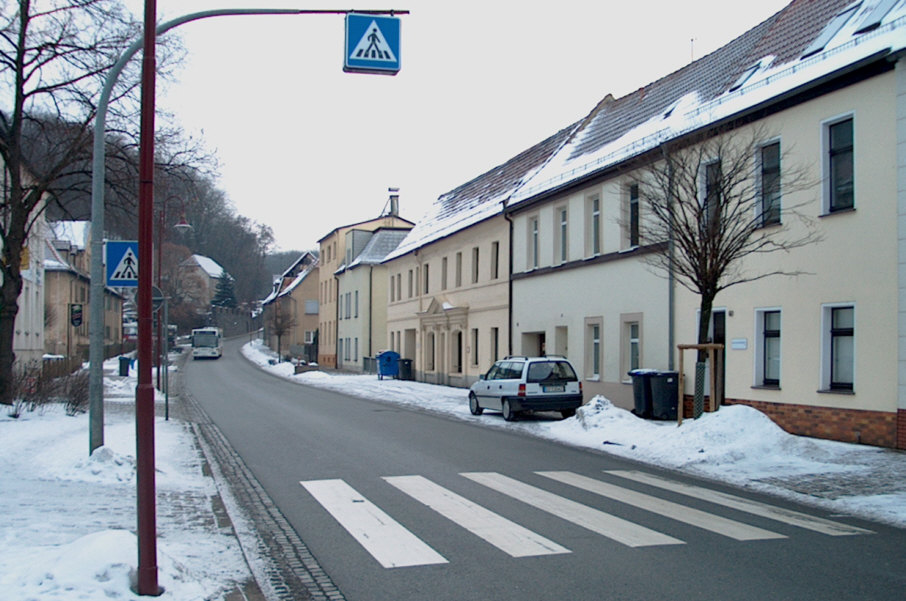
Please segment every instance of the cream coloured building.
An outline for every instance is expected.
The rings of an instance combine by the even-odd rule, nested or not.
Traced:
[[[633,405],[627,370],[632,367],[672,369],[679,363],[675,344],[696,342],[699,298],[642,263],[645,255],[666,241],[645,239],[646,200],[637,187],[670,146],[692,147],[716,137],[717,127],[728,140],[753,139],[749,183],[762,195],[750,213],[765,234],[795,238],[813,227],[820,240],[785,253],[748,256],[739,267],[742,277],[779,271],[801,273],[796,277],[774,276],[726,288],[716,296],[711,339],[726,345],[724,386],[727,402],[754,405],[792,433],[906,449],[906,246],[906,62],[906,5],[878,0],[852,5],[844,1],[797,2],[713,53],[620,99],[605,98],[543,169],[506,201],[513,232],[513,338],[516,352],[533,353],[541,349],[568,355],[584,376],[586,393],[604,394],[625,408]],[[786,187],[786,174],[801,169],[810,185]],[[707,199],[709,158],[704,157],[698,193]]]
[[[318,289],[319,285],[319,267],[318,258],[313,253],[304,252],[274,281],[272,292],[261,302],[265,342],[272,350],[277,351],[283,356],[288,355],[308,361],[315,361],[317,356],[317,333],[319,317]]]
[[[389,200],[389,210],[377,218],[336,228],[318,241],[320,261],[319,280],[319,299],[320,303],[318,364],[328,367],[337,367],[339,305],[338,300],[338,281],[335,274],[344,263],[351,262],[352,257],[347,261],[346,251],[347,247],[346,238],[348,233],[354,231],[373,231],[379,228],[398,228],[413,227],[413,223],[399,216],[399,196],[394,193]]]
[[[510,353],[510,311],[509,298],[510,246],[509,225],[502,213],[503,201],[546,161],[567,136],[567,128],[505,163],[440,197],[387,260],[388,290],[387,328],[390,348],[413,362],[414,377],[421,381],[457,386],[468,386],[488,370],[495,360]]]
[[[394,250],[410,231],[411,227],[401,228],[380,228],[372,232],[363,230],[349,232],[346,237],[347,251],[346,256],[353,259],[343,265],[335,274],[338,284],[338,367],[349,370],[363,371],[366,358],[373,358],[382,351],[388,349],[387,316],[388,280],[386,267],[381,262]]]

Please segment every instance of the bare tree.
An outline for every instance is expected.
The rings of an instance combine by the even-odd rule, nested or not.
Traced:
[[[103,75],[139,28],[116,0],[20,0],[16,2],[3,2],[0,14],[0,90],[4,90],[0,102],[0,157],[3,161],[5,186],[0,204],[0,242],[2,246],[0,297],[0,403],[11,403],[14,356],[12,349],[14,326],[22,284],[20,261],[29,234],[40,214],[52,185],[90,145],[90,125],[95,113],[95,104]],[[59,137],[54,130],[65,125],[68,135]]]
[[[267,321],[270,331],[270,335],[277,337],[277,350],[278,358],[282,356],[282,338],[289,333],[297,324],[290,307],[287,306],[288,302],[277,299],[271,305]]]
[[[678,283],[700,297],[700,317],[697,343],[707,343],[713,303],[718,293],[730,287],[777,275],[795,276],[804,273],[794,268],[769,267],[759,270],[766,263],[751,261],[757,255],[784,253],[821,240],[813,220],[800,211],[811,199],[791,202],[794,193],[814,187],[805,167],[791,160],[787,151],[781,153],[779,143],[764,143],[772,138],[757,127],[751,134],[729,132],[682,146],[664,147],[661,160],[645,170],[639,182],[640,197],[645,200],[643,217],[637,221],[641,239],[653,244],[654,252],[645,255],[646,262],[658,272],[673,275]],[[631,217],[623,217],[622,226],[632,228]],[[699,361],[705,360],[700,352]]]

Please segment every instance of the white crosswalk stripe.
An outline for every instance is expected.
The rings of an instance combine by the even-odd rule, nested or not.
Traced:
[[[605,473],[629,479],[656,487],[724,506],[784,523],[808,529],[832,536],[839,536],[868,534],[872,531],[820,518],[799,512],[704,488],[686,484],[642,472],[613,470]]]
[[[304,481],[299,482],[383,567],[388,568],[440,564],[447,563],[446,559],[369,501],[343,481],[337,480]]]
[[[779,539],[787,537],[780,534],[752,526],[642,493],[577,474],[563,471],[537,472],[548,478],[661,515],[741,541]]]
[[[382,567],[390,568],[444,564],[449,561],[341,479],[305,481],[299,482]],[[385,482],[514,558],[536,557],[572,553],[569,549],[422,476],[383,476]],[[686,544],[681,540],[496,472],[466,472],[459,475],[497,492],[630,547]],[[601,480],[567,471],[537,471],[538,475],[650,512],[740,541],[786,539],[784,535]],[[872,531],[702,487],[687,484],[643,472],[613,470],[605,473],[783,523],[834,536],[868,534]]]
[[[513,557],[525,557],[569,553],[569,550],[531,531],[420,476],[405,476],[401,477],[385,477],[384,480],[415,499]]]
[[[606,513],[497,473],[485,472],[483,473],[465,473],[461,475],[504,494],[616,541],[631,547],[684,544],[685,542]]]

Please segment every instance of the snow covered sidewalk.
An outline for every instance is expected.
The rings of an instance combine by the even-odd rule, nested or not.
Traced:
[[[449,415],[487,427],[513,429],[572,445],[599,450],[660,467],[674,469],[776,495],[832,511],[906,528],[906,452],[789,435],[758,410],[739,405],[724,407],[697,420],[686,420],[680,428],[675,423],[643,420],[599,396],[578,411],[576,417],[563,420],[542,417],[511,423],[494,414],[470,415],[465,389],[407,381],[380,379],[372,375],[348,375],[315,371],[296,374],[290,363],[271,364],[276,355],[257,340],[244,345],[242,352],[247,358],[268,371],[306,385],[332,389],[377,401],[393,403]]]
[[[4,511],[0,512],[0,597],[10,601],[72,601],[82,599],[143,599],[130,591],[130,573],[137,565],[135,453],[134,395],[120,393],[134,391],[135,379],[105,378],[107,403],[105,413],[105,445],[88,457],[88,415],[67,416],[61,405],[48,405],[14,419],[4,410],[0,417],[0,497]],[[231,527],[219,525],[213,506],[217,493],[213,479],[202,472],[203,459],[190,424],[174,419],[167,421],[156,419],[156,469],[159,584],[166,590],[161,600],[198,601],[225,598],[251,576]],[[105,375],[116,371],[112,362],[105,366]],[[108,402],[120,396],[122,403]]]

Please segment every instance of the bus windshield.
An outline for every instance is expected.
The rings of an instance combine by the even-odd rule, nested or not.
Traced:
[[[213,332],[198,332],[193,335],[193,347],[215,347],[219,346],[219,335]]]

